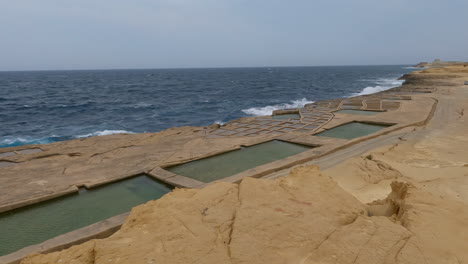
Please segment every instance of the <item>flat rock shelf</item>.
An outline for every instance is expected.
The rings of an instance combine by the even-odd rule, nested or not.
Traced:
[[[30,245],[37,244],[54,237],[89,225],[126,212],[133,207],[146,202],[150,200],[159,198],[163,195],[171,191],[171,187],[156,181],[145,175],[142,175],[87,190],[83,188],[77,193],[5,212],[0,214],[0,256],[8,254]]]
[[[207,183],[212,181],[221,179],[261,165],[285,158],[308,150],[314,147],[301,145],[277,140],[274,140],[252,146],[244,147],[240,149],[198,160],[193,161],[178,165],[166,168],[170,172]]]
[[[379,124],[375,124],[359,122],[353,122],[342,125],[326,130],[314,135],[319,136],[337,138],[348,139],[348,140],[368,135],[376,132],[383,129],[388,127],[392,125]]]

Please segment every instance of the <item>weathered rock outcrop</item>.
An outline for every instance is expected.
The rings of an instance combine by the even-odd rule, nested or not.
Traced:
[[[315,165],[295,168],[289,176],[274,181],[249,178],[245,178],[239,185],[219,182],[202,189],[179,189],[157,200],[134,208],[120,231],[106,239],[90,241],[63,251],[42,255],[32,255],[23,260],[22,264],[43,263],[209,263],[377,263],[463,263],[468,261],[467,243],[468,235],[465,231],[468,224],[468,209],[462,203],[446,201],[417,189],[409,184],[393,183],[393,191],[388,198],[366,206],[342,189],[329,177],[321,174]],[[376,210],[379,206],[389,210]]]
[[[324,171],[325,174],[331,177],[346,191],[350,193],[363,203],[366,203],[385,198],[391,191],[390,185],[392,181],[396,180],[404,176],[401,173],[386,163],[376,159],[371,154],[363,157],[356,157],[348,160],[334,167]]]

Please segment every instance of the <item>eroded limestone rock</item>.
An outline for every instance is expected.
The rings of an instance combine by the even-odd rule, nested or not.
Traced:
[[[178,189],[160,199],[134,208],[120,231],[106,239],[89,241],[62,251],[43,255],[32,255],[23,260],[22,264],[63,263],[89,264],[94,263],[239,263],[298,263],[311,264],[322,263],[458,263],[468,262],[467,243],[468,210],[464,204],[451,201],[446,201],[417,189],[410,184],[392,183],[393,191],[388,198],[374,203],[383,206],[390,203],[395,207],[384,214],[377,214],[372,206],[365,205],[339,187],[330,177],[321,174],[316,166],[304,166],[292,170],[289,176],[274,181],[249,178],[245,178],[239,185],[219,182],[202,189]]]

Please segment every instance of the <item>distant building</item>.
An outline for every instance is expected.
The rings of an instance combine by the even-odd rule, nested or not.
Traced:
[[[443,67],[449,65],[463,65],[464,67],[468,67],[468,62],[456,61],[443,61],[440,59],[434,59],[432,63],[422,62],[421,62],[414,66],[415,67],[421,68],[436,67]]]

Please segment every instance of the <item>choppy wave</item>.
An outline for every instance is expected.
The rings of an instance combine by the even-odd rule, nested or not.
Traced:
[[[91,133],[76,136],[72,137],[73,136],[61,136],[53,135],[49,137],[36,138],[28,136],[9,137],[5,137],[0,140],[0,148],[19,146],[23,145],[38,144],[46,144],[66,140],[70,140],[76,138],[83,138],[95,136],[101,136],[115,134],[127,133],[134,134],[134,132],[123,130],[105,130],[101,131],[98,131]]]
[[[365,88],[360,92],[358,93],[354,93],[353,96],[355,96],[366,95],[384,91],[392,88],[400,86],[403,84],[404,80],[392,79],[381,78],[375,80],[376,86],[369,86]]]
[[[268,115],[277,109],[302,107],[306,103],[311,103],[306,99],[322,100],[347,97],[355,93],[371,93],[388,88],[388,84],[375,83],[380,78],[390,78],[416,70],[401,68],[411,65],[396,65],[390,66],[267,68],[222,69],[144,70],[45,72],[0,73],[0,91],[0,147],[48,143],[72,139],[118,133],[131,133],[127,129],[137,133],[148,131],[156,132],[175,126],[198,126],[210,124],[216,120],[219,124],[247,116]],[[308,98],[292,101],[304,97]]]
[[[129,106],[132,108],[146,108],[152,106],[152,104],[143,102],[138,102],[140,103],[137,103]]]
[[[123,130],[105,130],[101,131],[98,131],[91,133],[76,136],[76,138],[83,138],[97,136],[102,136],[116,134],[121,134],[125,133],[134,134],[134,132]]]
[[[0,140],[0,148],[17,146],[35,144],[45,144],[54,142],[62,140],[66,140],[61,137],[53,135],[54,136],[41,138],[25,137],[7,137]]]
[[[262,107],[255,107],[242,110],[242,112],[249,115],[256,116],[262,116],[271,115],[274,110],[293,108],[300,108],[304,107],[304,105],[311,103],[315,102],[314,101],[310,101],[305,98],[303,98],[299,100],[294,100],[290,103],[286,103],[268,106]]]

